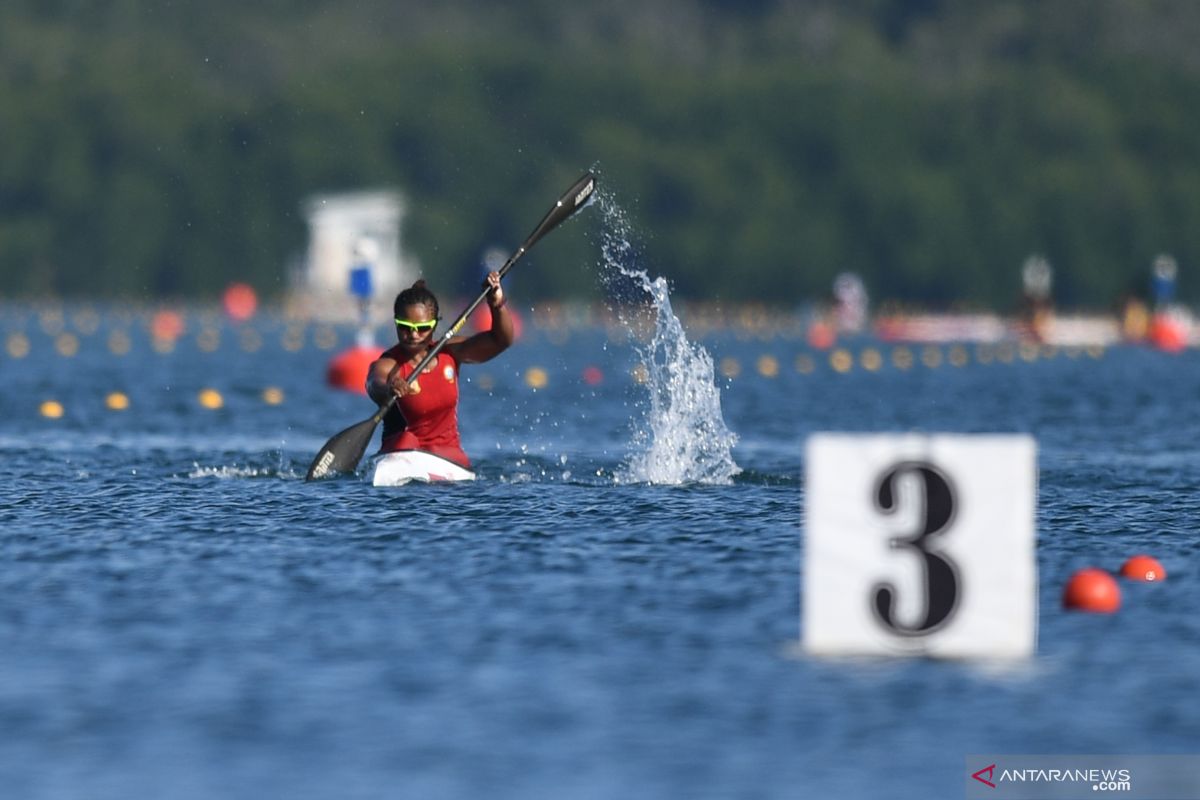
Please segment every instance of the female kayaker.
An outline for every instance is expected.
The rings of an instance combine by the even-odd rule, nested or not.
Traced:
[[[486,362],[507,349],[514,340],[514,327],[498,272],[492,271],[485,280],[492,289],[486,298],[492,317],[490,329],[470,336],[452,338],[410,384],[407,379],[437,341],[434,334],[439,318],[439,303],[422,279],[398,294],[394,304],[397,344],[382,354],[370,367],[366,384],[367,394],[379,405],[385,405],[394,394],[398,400],[384,417],[380,454],[402,450],[420,450],[432,453],[469,469],[470,461],[461,446],[457,416],[459,367],[463,364]]]

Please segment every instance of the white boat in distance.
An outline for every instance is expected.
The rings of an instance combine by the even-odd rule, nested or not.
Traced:
[[[374,463],[372,482],[374,486],[400,486],[413,481],[433,482],[475,480],[475,473],[439,456],[424,451],[414,450],[404,450],[378,455],[373,458]]]

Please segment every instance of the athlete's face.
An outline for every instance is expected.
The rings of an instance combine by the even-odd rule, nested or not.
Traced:
[[[431,308],[425,304],[413,304],[404,307],[402,316],[398,316],[395,320],[398,339],[400,343],[414,350],[420,349],[432,341],[433,333],[437,321]]]

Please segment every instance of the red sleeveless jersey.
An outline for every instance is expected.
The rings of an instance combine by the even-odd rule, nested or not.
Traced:
[[[458,387],[458,361],[444,350],[427,369],[416,378],[415,383],[421,391],[402,396],[384,417],[381,452],[391,452],[399,450],[420,450],[432,453],[469,469],[470,461],[461,446],[457,417]],[[401,362],[401,375],[407,379],[414,367],[402,361],[406,356],[393,347],[382,355]]]

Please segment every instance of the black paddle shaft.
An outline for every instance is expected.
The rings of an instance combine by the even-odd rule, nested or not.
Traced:
[[[385,404],[381,405],[371,417],[340,432],[330,439],[314,458],[306,476],[306,481],[322,478],[332,473],[354,472],[360,462],[373,435],[375,428],[397,401],[397,396],[393,394]],[[498,271],[502,279],[536,242],[585,205],[594,195],[597,178],[590,172],[585,172],[559,199],[534,230]],[[492,288],[485,283],[484,289],[460,315],[428,352],[412,372],[406,381],[411,382],[427,367],[458,332],[475,309],[486,299]]]

